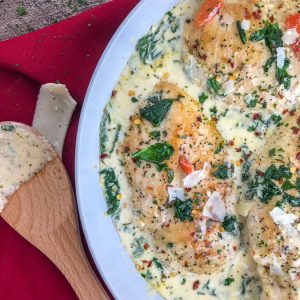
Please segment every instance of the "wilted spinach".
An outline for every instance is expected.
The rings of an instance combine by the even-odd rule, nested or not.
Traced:
[[[149,104],[145,107],[141,109],[140,108],[140,113],[143,118],[152,123],[153,126],[155,127],[159,126],[166,116],[171,107],[173,100],[169,99],[161,99],[159,96],[149,97],[148,100]]]
[[[175,214],[175,218],[179,219],[183,222],[188,221],[193,221],[193,218],[191,214],[192,212],[192,200],[190,199],[183,201],[176,199],[174,202]]]
[[[109,169],[105,169],[100,172],[100,176],[102,176],[104,181],[104,186],[106,201],[108,206],[108,210],[106,214],[113,215],[118,211],[120,202],[117,198],[117,195],[120,194],[120,186],[114,171],[112,168],[107,168]]]
[[[166,160],[167,160],[172,156],[174,152],[174,148],[170,144],[164,143],[158,143],[132,154],[132,158],[145,161],[156,164],[160,164]]]

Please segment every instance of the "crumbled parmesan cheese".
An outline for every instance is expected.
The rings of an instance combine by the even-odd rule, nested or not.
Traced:
[[[185,188],[191,188],[195,186],[201,182],[201,181],[207,177],[210,167],[211,166],[207,163],[205,163],[202,170],[195,171],[191,173],[183,179],[183,183]]]
[[[185,198],[184,197],[184,189],[179,187],[168,187],[169,200],[172,201],[176,200],[177,199],[182,200],[182,202]]]
[[[282,39],[285,44],[287,45],[291,45],[295,43],[299,36],[299,34],[296,28],[291,28],[293,29],[287,29],[289,30],[285,31]]]
[[[234,92],[235,91],[234,82],[233,80],[230,80],[226,82],[223,87],[224,89],[224,94],[227,95],[228,95]]]
[[[294,214],[286,214],[281,208],[277,207],[276,207],[269,213],[272,218],[276,224],[281,226],[285,227],[294,223],[297,218]]]
[[[213,192],[209,198],[203,210],[203,215],[216,221],[223,222],[226,215],[226,210],[224,202],[219,192]]]
[[[241,23],[241,28],[246,31],[248,31],[250,28],[251,24],[249,20],[244,19]]]
[[[279,47],[275,50],[277,50],[277,65],[279,69],[280,67],[280,69],[284,67],[285,60],[286,56],[285,53],[285,49],[283,47]]]

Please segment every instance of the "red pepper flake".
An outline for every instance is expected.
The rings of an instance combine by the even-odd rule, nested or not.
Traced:
[[[289,112],[290,117],[291,116],[294,116],[295,114],[295,110],[293,110]]]
[[[240,152],[243,150],[240,148],[235,148],[235,151],[239,153]]]
[[[232,140],[228,141],[227,145],[228,144],[230,146],[234,146],[234,142],[235,141]]]
[[[207,55],[205,54],[200,54],[199,57],[200,59],[206,61],[207,59]]]
[[[257,132],[254,132],[254,135],[258,137],[261,136],[261,133]]]
[[[293,132],[293,134],[298,134],[300,130],[299,128],[295,126],[295,127],[292,128]]]
[[[197,120],[198,122],[202,122],[202,118],[199,116],[198,115]]]
[[[109,157],[109,155],[105,153],[101,155],[100,154],[100,159],[103,160]]]
[[[193,284],[193,290],[197,290],[198,289],[200,285],[200,281],[198,280],[196,280]]]
[[[144,244],[144,248],[146,251],[149,247],[149,244],[147,243]]]
[[[237,247],[235,246],[233,246],[233,250],[236,251],[237,251]]]
[[[191,190],[191,188],[185,188],[186,193],[187,192],[190,192]]]
[[[269,20],[272,24],[274,21],[274,16],[273,15],[269,17]]]
[[[265,173],[261,171],[258,171],[258,175],[262,177],[266,174]]]
[[[207,247],[207,248],[211,247],[211,242],[207,240],[204,240],[205,247]]]
[[[253,114],[253,118],[252,116],[253,120],[260,120],[261,119],[261,115],[258,113]]]
[[[110,96],[115,97],[117,93],[117,92],[118,91],[114,90],[112,91],[112,95]]]
[[[296,156],[296,160],[300,160],[300,152],[298,152]]]
[[[262,11],[260,10],[256,10],[258,11],[255,11],[252,13],[253,17],[257,20],[261,20],[262,18],[262,13],[261,15]]]
[[[149,261],[147,266],[149,269],[152,265],[152,261]]]
[[[283,184],[283,179],[281,177],[278,181],[280,185]]]
[[[290,110],[286,109],[281,113],[284,114],[285,114],[289,112],[289,111]]]

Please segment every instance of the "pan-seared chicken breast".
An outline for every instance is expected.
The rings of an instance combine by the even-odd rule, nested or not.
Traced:
[[[299,299],[300,295],[300,195],[300,176],[299,172],[300,164],[300,115],[299,110],[284,118],[282,125],[269,137],[266,146],[253,163],[252,172],[257,174],[255,179],[258,183],[248,185],[251,189],[256,189],[254,197],[258,199],[258,204],[250,211],[247,224],[249,232],[250,251],[257,265],[257,269],[262,282],[263,292],[263,299],[278,299],[282,300],[291,299]]]
[[[144,104],[140,107],[141,111],[132,116],[130,126],[120,150],[123,154],[125,163],[125,169],[132,188],[132,198],[133,209],[143,227],[152,237],[154,242],[163,261],[169,264],[179,263],[188,270],[199,273],[215,271],[221,267],[233,257],[238,246],[237,242],[233,235],[225,232],[222,225],[227,215],[234,214],[232,195],[232,167],[225,160],[226,152],[221,149],[223,141],[213,123],[205,118],[201,112],[201,106],[173,84],[163,82],[156,86],[149,98],[152,102],[154,97],[160,97],[160,101],[171,100],[171,106],[165,118],[158,127],[154,127],[152,123],[142,117]],[[166,165],[161,172],[156,164],[141,160],[135,154],[139,151],[156,145],[160,143],[164,143],[174,148],[174,153],[164,162]],[[215,177],[212,173],[222,170],[226,173],[220,175],[223,179]]]
[[[284,92],[283,83],[279,81],[275,66],[278,58],[282,53],[282,61],[290,58],[290,65],[287,69],[291,77],[291,89],[295,91],[294,95],[300,95],[300,84],[299,80],[300,64],[297,54],[292,51],[291,46],[284,43],[275,45],[271,52],[263,37],[255,42],[251,37],[254,33],[265,29],[268,21],[272,30],[279,32],[274,28],[278,25],[278,29],[284,34],[287,29],[286,18],[294,11],[299,11],[299,1],[269,1],[265,0],[261,1],[249,0],[236,1],[228,0],[212,21],[200,27],[196,25],[193,19],[186,25],[184,36],[184,48],[182,56],[184,67],[191,81],[205,87],[207,79],[215,77],[221,88],[219,95],[212,95],[216,97],[224,94],[221,98],[231,104],[235,104],[242,108],[246,108],[245,97],[259,90],[260,100],[266,103],[268,109],[274,109],[274,101],[282,107],[293,98],[293,106],[295,98]],[[244,41],[240,35],[239,28],[242,33]]]

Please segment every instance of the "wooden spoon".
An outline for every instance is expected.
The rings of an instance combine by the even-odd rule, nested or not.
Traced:
[[[70,181],[64,166],[57,154],[55,153],[52,161],[48,162],[42,170],[29,181],[25,183],[12,195],[8,199],[8,203],[1,215],[7,223],[28,241],[48,257],[58,268],[62,272],[73,288],[79,299],[89,300],[100,299],[110,299],[104,288],[100,284],[89,263],[80,240],[74,196]]]

